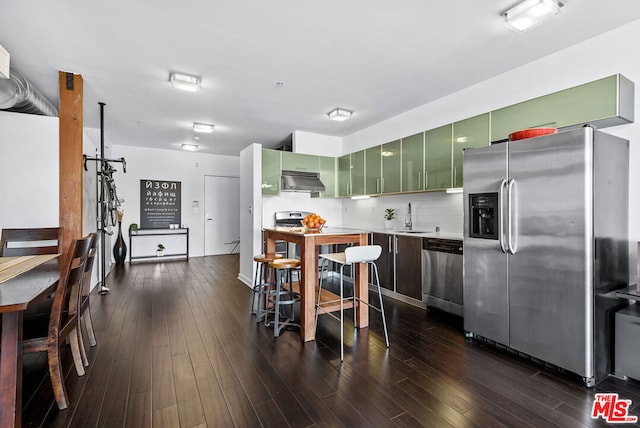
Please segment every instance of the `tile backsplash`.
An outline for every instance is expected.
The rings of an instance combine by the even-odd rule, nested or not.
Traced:
[[[439,227],[442,232],[453,233],[463,233],[463,194],[450,194],[438,192],[421,193],[385,196],[361,200],[342,199],[342,224],[346,227],[370,228],[376,230],[384,229],[384,213],[386,208],[396,208],[396,217],[393,221],[393,229],[402,229],[408,218],[408,203],[412,204],[412,217],[413,229],[420,230],[432,230]]]
[[[325,198],[310,198],[308,194],[298,193],[290,193],[272,197],[263,197],[263,227],[273,227],[273,215],[274,211],[297,210],[316,212],[326,219],[329,227],[337,225],[361,229],[380,230],[384,229],[384,214],[386,208],[396,208],[396,217],[393,221],[393,230],[403,229],[405,222],[408,218],[408,204],[412,203],[412,216],[413,230],[434,230],[439,226],[441,232],[454,233],[463,233],[463,194],[449,194],[442,192],[428,192],[424,193],[407,194],[383,196],[360,200]]]

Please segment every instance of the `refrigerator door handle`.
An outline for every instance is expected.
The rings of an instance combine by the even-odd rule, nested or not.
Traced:
[[[515,185],[515,181],[511,178],[508,183],[507,193],[508,203],[507,201],[508,219],[508,250],[510,254],[515,255],[517,250],[516,245],[514,245],[515,240],[513,239],[515,234],[514,231],[514,223],[513,219],[514,215],[513,210],[515,193],[514,193],[513,189]]]
[[[503,178],[500,184],[499,201],[499,213],[498,211],[499,219],[499,240],[501,251],[504,253],[508,252],[506,246],[505,248],[504,229],[504,189],[507,185],[507,180]]]

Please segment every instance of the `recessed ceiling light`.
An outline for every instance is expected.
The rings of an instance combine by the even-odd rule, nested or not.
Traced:
[[[198,145],[192,144],[182,144],[182,150],[189,151],[195,151],[198,149]]]
[[[503,16],[507,24],[513,29],[520,32],[528,30],[557,15],[562,4],[555,0],[525,0],[505,12]]]
[[[200,139],[200,137],[196,135],[194,135],[193,138],[194,141],[199,141]]]
[[[169,80],[174,88],[186,91],[193,92],[197,91],[200,87],[201,83],[201,77],[182,73],[172,72],[170,74]]]
[[[215,125],[211,124],[197,123],[193,123],[193,128],[194,132],[205,133],[212,133]]]
[[[328,118],[332,120],[339,121],[343,121],[348,119],[352,116],[353,112],[351,111],[340,108],[336,108],[328,113],[327,114]]]

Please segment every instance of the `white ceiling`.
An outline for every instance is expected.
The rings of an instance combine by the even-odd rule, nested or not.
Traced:
[[[0,44],[11,53],[11,66],[31,80],[49,100],[58,105],[58,70],[80,73],[84,79],[84,127],[99,128],[99,101],[105,102],[105,136],[114,144],[173,149],[192,141],[192,122],[215,123],[215,133],[200,137],[200,152],[235,155],[250,143],[261,143],[270,148],[282,143],[295,129],[341,137],[546,55],[640,18],[640,0],[563,0],[564,6],[556,18],[526,33],[516,33],[506,27],[499,15],[517,2],[513,0],[326,0],[319,2],[304,0],[167,1],[163,0],[116,0],[99,2],[82,0],[1,0],[0,5]],[[169,70],[202,75],[202,89],[196,94],[174,90],[168,81]],[[326,113],[337,106],[355,111],[352,120],[337,123],[326,118]]]

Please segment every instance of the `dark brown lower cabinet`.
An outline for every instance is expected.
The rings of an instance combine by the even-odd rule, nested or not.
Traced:
[[[401,235],[395,235],[396,255],[395,253],[396,273],[396,292],[413,298],[418,300],[422,300],[421,269],[421,261],[422,239],[418,237],[414,237]]]
[[[376,262],[378,270],[381,287],[394,291],[394,270],[393,235],[382,233],[372,233],[372,245],[380,245],[382,248],[382,252],[380,257]],[[373,272],[371,272],[369,282],[374,283],[375,281]]]

